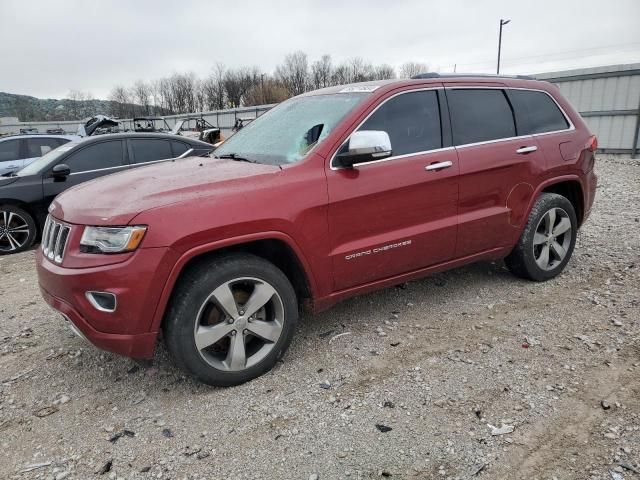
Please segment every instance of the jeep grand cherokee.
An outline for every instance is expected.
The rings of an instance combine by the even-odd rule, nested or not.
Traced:
[[[290,344],[301,306],[318,312],[342,299],[480,260],[503,259],[514,274],[539,282],[558,276],[571,257],[578,229],[590,213],[595,191],[594,154],[597,144],[584,122],[552,84],[521,78],[428,75],[408,80],[373,82],[321,89],[287,100],[239,131],[209,157],[143,167],[80,185],[59,196],[52,204],[37,261],[43,298],[69,320],[76,330],[100,348],[132,357],[152,358],[159,331],[178,364],[205,383],[234,386],[269,371]]]

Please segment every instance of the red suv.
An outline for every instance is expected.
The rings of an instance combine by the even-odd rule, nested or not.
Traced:
[[[217,385],[236,385],[267,372],[290,344],[301,307],[316,311],[327,309],[339,300],[480,260],[502,259],[515,275],[541,282],[562,272],[574,249],[577,231],[590,212],[596,188],[594,168],[595,137],[554,85],[520,77],[444,76],[428,74],[409,80],[373,82],[321,89],[285,101],[239,131],[209,157],[143,167],[85,183],[63,193],[52,204],[37,259],[40,286],[45,300],[68,319],[75,330],[100,348],[131,357],[151,358],[160,332],[178,364],[204,382]]]

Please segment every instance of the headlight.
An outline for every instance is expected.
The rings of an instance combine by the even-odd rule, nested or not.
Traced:
[[[86,226],[80,242],[80,251],[87,253],[117,253],[133,251],[139,246],[147,230],[147,226],[108,227],[98,227]]]

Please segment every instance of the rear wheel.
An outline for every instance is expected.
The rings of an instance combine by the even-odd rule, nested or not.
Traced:
[[[33,218],[29,213],[18,207],[11,205],[2,205],[0,208],[0,255],[16,253],[26,250],[33,244],[37,235],[37,227]]]
[[[270,370],[286,350],[293,336],[298,315],[298,308],[295,292],[286,276],[275,266],[261,258],[251,255],[229,255],[199,264],[185,273],[175,291],[165,321],[165,339],[169,350],[183,368],[205,383],[220,386],[236,385],[252,379]]]
[[[529,216],[528,222],[515,248],[505,260],[507,267],[516,275],[530,280],[543,281],[553,278],[561,273],[571,257],[575,244],[577,232],[577,220],[574,208],[570,201],[561,195],[550,193],[543,193],[536,202]]]

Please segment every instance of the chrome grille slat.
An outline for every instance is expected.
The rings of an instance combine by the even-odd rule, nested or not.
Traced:
[[[71,228],[70,226],[57,221],[49,215],[46,220],[43,230],[41,246],[44,256],[56,263],[62,263]]]

